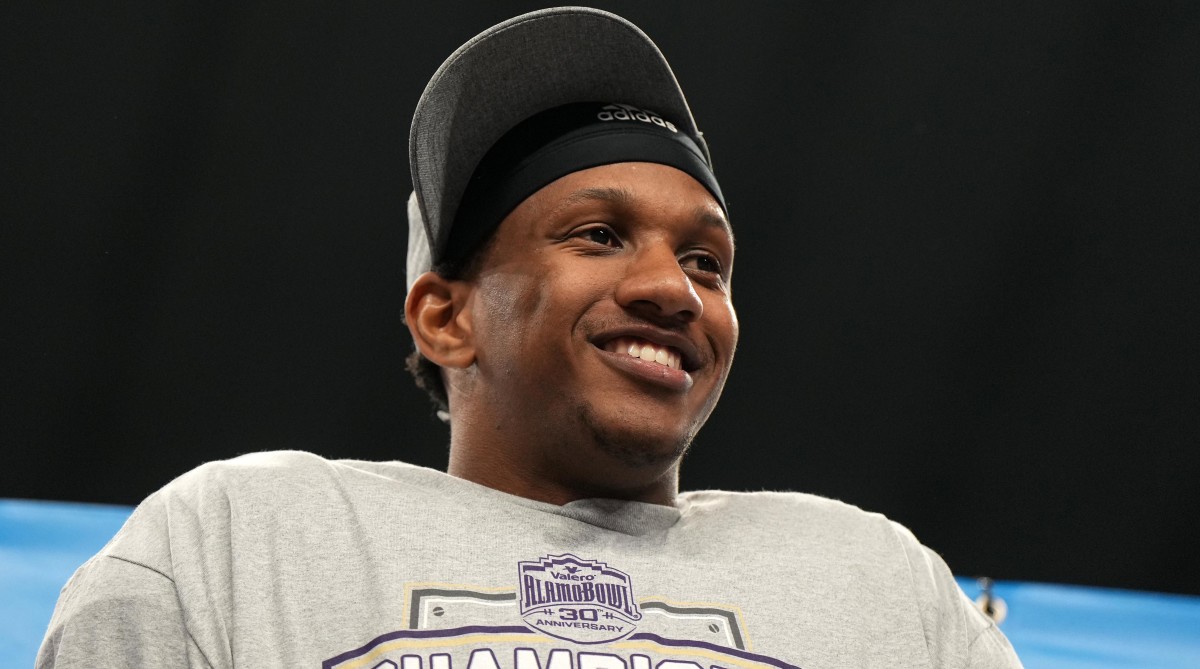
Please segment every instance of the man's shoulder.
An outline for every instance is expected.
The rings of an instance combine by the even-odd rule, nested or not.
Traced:
[[[279,450],[249,453],[229,459],[207,462],[176,478],[161,489],[156,495],[171,498],[202,496],[236,495],[243,498],[261,496],[272,498],[293,493],[310,495],[356,483],[374,480],[395,483],[422,476],[430,470],[400,462],[370,462],[350,460],[332,460],[309,452],[292,450]]]
[[[357,513],[386,505],[401,509],[421,505],[434,490],[439,472],[399,462],[377,463],[327,459],[311,453],[296,451],[274,451],[253,453],[200,465],[168,483],[143,501],[100,554],[125,559],[169,575],[174,565],[173,553],[196,548],[217,551],[235,541],[236,536],[264,538],[297,536],[306,532],[343,526]]]
[[[848,546],[862,543],[885,544],[894,550],[913,536],[904,527],[880,513],[865,510],[851,503],[810,493],[778,491],[736,492],[711,490],[685,493],[687,515],[699,520],[789,537],[793,541],[836,541]]]
[[[810,493],[790,491],[761,491],[747,492],[716,490],[703,490],[684,493],[682,497],[691,508],[730,513],[749,513],[778,515],[782,518],[811,520],[825,518],[844,520],[850,519],[860,522],[888,522],[882,514],[865,510],[853,504],[832,498]]]
[[[151,535],[165,535],[168,527],[174,530],[193,525],[207,530],[271,516],[301,519],[310,511],[317,517],[329,514],[349,498],[371,499],[404,492],[414,496],[439,473],[402,462],[365,462],[329,459],[303,451],[266,451],[205,463],[179,476],[145,499],[137,508],[118,539],[139,529]]]

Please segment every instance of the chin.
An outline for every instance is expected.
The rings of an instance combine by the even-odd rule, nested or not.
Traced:
[[[659,421],[652,421],[649,417],[629,415],[608,417],[598,415],[594,408],[585,404],[577,407],[577,415],[580,422],[590,434],[597,449],[626,467],[641,469],[649,467],[660,468],[674,465],[686,452],[699,428],[681,429],[673,425],[665,426]]]

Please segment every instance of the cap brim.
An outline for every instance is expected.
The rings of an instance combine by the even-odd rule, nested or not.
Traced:
[[[481,158],[502,135],[523,120],[543,110],[573,102],[604,101],[629,104],[659,113],[693,138],[708,158],[707,149],[697,129],[683,94],[667,62],[654,43],[640,29],[619,16],[592,8],[566,7],[536,11],[513,18],[484,31],[455,51],[433,75],[415,109],[410,135],[410,166],[416,195],[434,262],[440,258],[465,187]]]

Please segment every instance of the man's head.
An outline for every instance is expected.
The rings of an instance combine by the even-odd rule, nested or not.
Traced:
[[[477,481],[503,469],[526,482],[552,478],[577,493],[655,497],[641,492],[673,481],[679,456],[705,421],[720,395],[737,344],[737,322],[730,298],[733,239],[722,194],[711,171],[706,148],[667,64],[647,37],[622,19],[592,9],[538,11],[488,30],[455,53],[431,80],[415,115],[410,148],[416,193],[410,208],[409,294],[405,315],[427,373],[427,381],[445,381],[452,428],[451,470],[472,470]],[[528,496],[558,499],[563,495],[525,491]],[[519,487],[496,480],[494,487]]]

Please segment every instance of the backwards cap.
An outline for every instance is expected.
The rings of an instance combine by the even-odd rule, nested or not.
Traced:
[[[508,131],[535,114],[571,103],[605,101],[623,103],[659,113],[695,143],[705,163],[711,163],[706,144],[697,129],[681,89],[664,57],[649,37],[627,20],[608,12],[584,7],[563,7],[536,11],[510,19],[482,32],[455,51],[434,74],[417,104],[410,133],[409,155],[414,191],[408,205],[409,237],[406,284],[410,287],[419,275],[444,259],[452,226],[471,177],[483,157]]]

